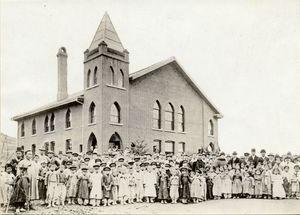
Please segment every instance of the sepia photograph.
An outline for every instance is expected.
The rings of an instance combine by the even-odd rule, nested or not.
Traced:
[[[300,0],[149,0],[0,0],[0,79],[1,83],[0,118],[0,214],[79,214],[83,215],[102,214],[300,214]]]

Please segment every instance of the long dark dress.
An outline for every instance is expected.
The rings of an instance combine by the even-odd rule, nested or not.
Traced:
[[[183,173],[180,177],[180,182],[182,186],[181,193],[181,198],[184,199],[189,199],[190,197],[190,186],[189,186],[191,182],[190,178],[188,173]]]
[[[169,176],[166,174],[160,174],[158,178],[158,184],[157,182],[158,188],[158,199],[163,200],[167,200],[169,197],[168,184],[169,186]]]
[[[108,177],[107,175],[103,175],[102,179],[103,193],[103,197],[106,198],[112,198],[111,186],[112,186],[113,179],[111,175],[109,173]]]
[[[45,181],[45,177],[47,172],[47,168],[41,168],[39,171],[39,177],[40,177],[38,182],[39,198],[42,200],[46,200],[47,189],[46,186]]]
[[[89,197],[89,177],[87,175],[83,175],[81,176],[80,177],[78,183],[78,198],[84,199],[88,199]]]
[[[28,201],[30,201],[29,200],[30,180],[28,176],[24,176],[19,175],[16,179],[13,194],[12,192],[11,201],[10,199],[11,204],[17,205],[21,203],[23,204],[24,203]]]
[[[206,194],[207,199],[214,199],[213,192],[213,183],[211,178],[209,177],[206,178],[207,192],[207,196]]]

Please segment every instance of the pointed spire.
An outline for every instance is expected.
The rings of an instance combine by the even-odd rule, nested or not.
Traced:
[[[124,48],[113,25],[107,12],[106,11],[101,21],[95,34],[92,42],[89,48],[90,51],[97,48],[100,43],[104,41],[107,45],[109,48],[122,52],[124,51]]]

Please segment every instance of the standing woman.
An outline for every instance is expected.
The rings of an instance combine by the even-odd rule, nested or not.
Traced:
[[[180,181],[181,191],[182,189],[181,195],[182,203],[186,204],[190,197],[190,185],[191,181],[189,173],[189,170],[191,170],[186,164],[184,167],[183,165],[180,169],[182,173],[180,177]]]
[[[158,183],[157,181],[158,189],[158,199],[161,200],[162,205],[163,204],[166,204],[169,197],[169,181],[169,177],[167,173],[165,168],[163,168],[161,169],[161,173],[158,177]]]

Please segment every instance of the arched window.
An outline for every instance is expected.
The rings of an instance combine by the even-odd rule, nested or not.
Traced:
[[[115,75],[114,71],[112,67],[110,67],[110,81],[111,85],[115,85]]]
[[[69,108],[66,113],[65,121],[66,125],[65,123],[66,128],[70,128],[71,126],[71,111]]]
[[[118,80],[118,86],[120,87],[124,87],[124,74],[121,68],[120,70]]]
[[[20,133],[21,137],[24,137],[25,135],[25,126],[23,121],[21,124],[21,129]]]
[[[36,151],[36,145],[34,144],[32,144],[32,148],[31,149],[33,157],[34,155],[35,157]]]
[[[159,101],[157,101],[154,103],[153,110],[153,128],[160,129],[161,129],[161,107]]]
[[[171,103],[169,103],[165,111],[165,129],[168,130],[174,130],[174,109]]]
[[[49,117],[47,116],[45,117],[44,126],[44,131],[47,132],[49,131]]]
[[[92,71],[88,70],[87,77],[87,87],[88,89],[91,85],[91,72]]]
[[[95,67],[94,72],[93,80],[93,84],[96,85],[97,83],[97,67]]]
[[[55,116],[53,112],[50,119],[50,131],[54,131],[55,129]]]
[[[92,102],[89,108],[89,122],[90,124],[95,123],[96,111],[96,107],[94,103],[95,102]]]
[[[120,111],[120,107],[118,103],[116,102],[111,106],[110,113],[110,121],[113,123],[119,123],[121,122]]]
[[[32,124],[32,135],[35,135],[36,133],[36,121],[37,120],[33,119]]]
[[[183,106],[180,106],[178,113],[178,131],[183,132],[185,131],[185,117],[184,113],[185,114]]]
[[[212,120],[209,120],[208,130],[209,134],[210,135],[214,135],[214,125]]]

